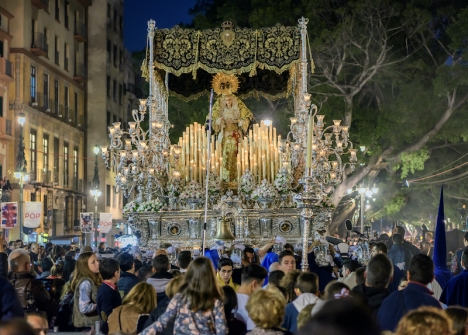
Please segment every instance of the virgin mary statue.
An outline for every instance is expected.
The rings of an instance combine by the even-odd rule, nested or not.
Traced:
[[[237,176],[237,163],[238,145],[242,138],[247,134],[253,115],[241,100],[234,95],[238,88],[239,84],[238,80],[234,75],[216,74],[213,80],[212,85],[215,92],[219,96],[213,106],[212,113],[212,127],[217,136],[217,140],[221,143],[222,153],[222,181],[226,183],[236,182]]]

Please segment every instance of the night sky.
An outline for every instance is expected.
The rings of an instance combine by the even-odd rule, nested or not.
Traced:
[[[137,51],[146,47],[147,25],[147,21],[151,19],[155,20],[157,28],[170,28],[182,22],[187,23],[191,22],[192,17],[188,15],[189,9],[195,5],[196,0],[127,0],[124,4],[124,43],[126,48],[130,51]]]

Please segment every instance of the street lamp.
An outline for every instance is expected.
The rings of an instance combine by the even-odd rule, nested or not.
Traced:
[[[15,167],[14,178],[19,179],[20,189],[19,218],[20,228],[20,239],[23,240],[23,201],[24,181],[27,181],[29,177],[27,174],[27,162],[25,157],[24,148],[24,138],[23,133],[24,129],[24,125],[26,121],[25,114],[23,113],[19,113],[17,119],[20,125],[20,134],[17,158],[16,159],[16,165]]]
[[[93,150],[95,154],[95,161],[94,176],[92,182],[92,186],[90,192],[93,197],[94,197],[95,207],[94,227],[95,228],[97,233],[97,217],[98,211],[97,206],[98,199],[101,195],[99,178],[98,169],[98,155],[100,150],[98,146],[96,144],[93,149]],[[97,234],[95,238],[96,247],[97,247],[97,243],[98,237],[97,239]]]
[[[373,198],[376,193],[378,192],[378,188],[374,187],[370,189],[371,188],[365,187],[361,187],[358,191],[360,195],[360,218],[361,228],[360,230],[362,235],[364,232],[364,212],[365,210],[364,205],[364,201],[366,197],[369,198]]]

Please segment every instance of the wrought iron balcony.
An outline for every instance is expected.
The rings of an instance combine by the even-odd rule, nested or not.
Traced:
[[[0,57],[0,81],[2,81],[5,83],[13,82],[14,81],[13,74],[13,69],[12,62],[11,62],[7,59],[3,57]]]
[[[32,52],[38,56],[48,56],[48,46],[46,37],[41,33],[37,32],[34,36],[34,39],[31,46],[31,52]]]
[[[87,77],[86,72],[86,66],[85,68],[84,64],[77,64],[76,63],[75,68],[74,80],[80,83],[84,83],[85,82]]]
[[[49,0],[31,0],[31,4],[35,6],[38,9],[48,9],[49,7]]]
[[[74,39],[79,42],[86,42],[87,40],[87,33],[86,26],[83,22],[77,21],[75,23],[74,35]]]

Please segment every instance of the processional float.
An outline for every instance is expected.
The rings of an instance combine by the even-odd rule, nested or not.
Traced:
[[[325,234],[334,207],[328,197],[341,182],[346,168],[354,170],[357,159],[356,152],[348,136],[348,127],[340,125],[339,119],[327,127],[307,91],[308,62],[306,49],[308,20],[302,17],[294,27],[277,26],[260,29],[235,28],[230,22],[223,23],[222,28],[201,31],[176,27],[172,29],[156,29],[154,20],[148,22],[148,52],[142,66],[142,74],[149,82],[149,95],[132,114],[133,120],[124,131],[118,121],[109,127],[110,146],[102,146],[102,155],[106,165],[114,167],[116,172],[116,192],[123,192],[125,197],[134,199],[124,207],[124,214],[142,246],[159,247],[163,244],[171,244],[183,249],[199,250],[204,245],[213,246],[217,240],[234,245],[243,244],[260,245],[280,235],[300,249],[307,250],[310,240]],[[188,100],[207,95],[211,92],[212,101],[206,124],[191,124],[175,144],[170,143],[169,134],[171,127],[168,116],[169,95]],[[252,114],[242,99],[253,97],[264,97],[272,100],[291,96],[294,100],[294,115],[291,119],[290,132],[283,139],[270,122],[255,123]],[[304,270],[308,268],[306,251],[301,264]],[[149,122],[147,131],[143,126],[146,117]],[[216,94],[213,104],[213,89]]]

